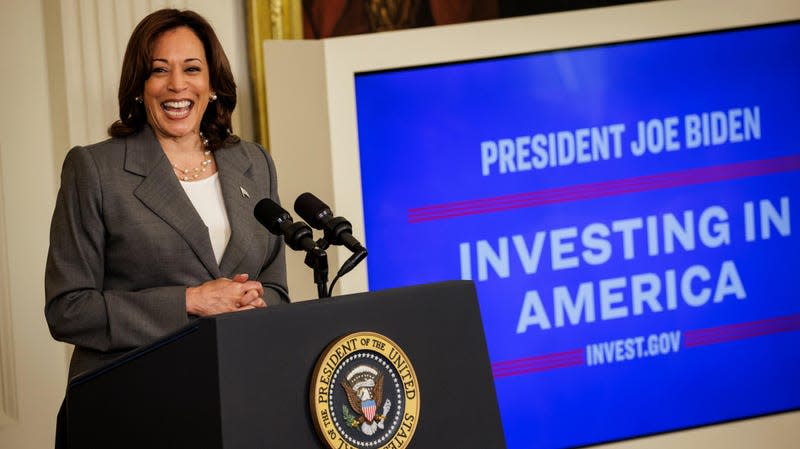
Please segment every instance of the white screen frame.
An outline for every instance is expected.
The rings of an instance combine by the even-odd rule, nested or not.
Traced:
[[[287,211],[300,193],[310,190],[327,202],[337,215],[346,216],[352,223],[357,237],[363,238],[364,221],[363,216],[356,116],[354,75],[358,73],[564,49],[745,27],[800,19],[800,2],[788,0],[755,1],[751,0],[666,0],[637,4],[447,26],[310,41],[266,41],[264,47],[270,142],[269,146],[277,163],[280,183],[279,192]],[[800,412],[793,412],[606,445],[614,448],[637,447],[756,447],[775,448],[791,446],[790,441],[800,441]],[[316,290],[300,254],[287,254],[290,290],[294,299],[315,298]],[[337,292],[343,294],[367,291],[367,259],[359,267],[339,282]],[[345,248],[330,252],[331,273],[349,255]]]

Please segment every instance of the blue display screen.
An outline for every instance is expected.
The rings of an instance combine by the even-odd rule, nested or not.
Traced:
[[[355,81],[369,286],[373,290],[453,279],[472,279],[476,284],[507,445],[510,449],[571,447],[592,444],[800,408],[800,297],[798,293],[800,239],[794,229],[800,222],[800,23],[786,24],[362,74]]]

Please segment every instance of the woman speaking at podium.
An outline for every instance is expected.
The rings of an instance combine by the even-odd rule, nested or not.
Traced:
[[[118,96],[120,116],[109,128],[110,139],[93,145],[73,148],[64,161],[59,192],[52,220],[45,280],[47,322],[55,339],[76,345],[69,369],[70,377],[97,367],[128,350],[151,342],[185,325],[194,317],[252,309],[288,301],[282,242],[267,232],[253,217],[253,207],[263,197],[278,201],[275,168],[270,156],[258,145],[240,140],[231,130],[231,114],[237,102],[236,87],[227,58],[210,24],[195,12],[166,9],[151,13],[140,22],[131,35],[124,58]]]

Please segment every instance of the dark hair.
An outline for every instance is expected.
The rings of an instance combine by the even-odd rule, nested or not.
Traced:
[[[217,96],[217,100],[209,103],[201,121],[200,128],[208,142],[208,147],[213,150],[233,144],[239,141],[238,137],[232,134],[231,123],[231,115],[237,102],[236,87],[227,57],[211,25],[200,15],[190,10],[162,9],[147,15],[134,29],[128,43],[123,61],[118,96],[120,118],[109,127],[108,132],[112,137],[127,137],[140,131],[147,122],[147,115],[143,104],[136,101],[136,97],[142,95],[145,82],[149,77],[152,69],[152,52],[155,41],[166,31],[185,26],[192,30],[203,44],[208,64],[210,85]]]

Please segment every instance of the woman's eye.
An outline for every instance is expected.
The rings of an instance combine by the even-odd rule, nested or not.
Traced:
[[[166,73],[167,71],[167,69],[163,67],[156,67],[152,69],[152,73]]]
[[[188,72],[199,72],[202,70],[198,67],[189,67],[185,70]]]

